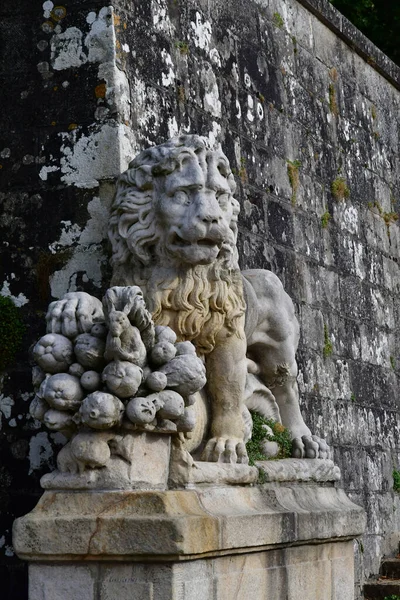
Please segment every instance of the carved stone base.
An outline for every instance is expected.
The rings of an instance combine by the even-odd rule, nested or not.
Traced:
[[[106,465],[100,468],[89,468],[80,472],[62,472],[58,470],[45,475],[41,479],[41,486],[46,490],[120,490],[157,489],[166,489],[167,485],[170,456],[171,436],[142,433],[144,432],[127,434],[124,439],[127,446],[126,459],[119,456],[111,456]]]
[[[364,511],[349,500],[343,491],[332,486],[272,483],[253,487],[208,487],[186,490],[113,492],[45,492],[34,511],[14,523],[14,547],[19,556],[32,562],[30,569],[30,600],[93,600],[125,599],[162,600],[177,598],[188,600],[223,600],[235,597],[256,600],[275,600],[304,598],[308,600],[353,600],[353,558],[352,539],[363,532],[365,524]]]

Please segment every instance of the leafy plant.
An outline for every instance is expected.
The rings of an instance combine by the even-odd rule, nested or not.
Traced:
[[[261,445],[264,440],[277,442],[280,449],[278,454],[275,458],[286,458],[291,456],[292,446],[292,440],[290,432],[282,424],[271,419],[266,419],[256,412],[251,412],[253,423],[252,438],[247,442],[246,447],[249,459],[249,464],[254,465],[256,461],[268,460],[268,457],[262,451]],[[272,436],[264,426],[265,425],[270,428],[273,432]]]
[[[324,229],[328,226],[331,215],[328,210],[321,216],[321,224]]]
[[[324,358],[328,357],[332,354],[333,350],[333,346],[329,336],[329,332],[328,328],[326,324],[324,324],[324,341],[323,354]]]
[[[284,22],[282,16],[278,13],[280,12],[275,12],[273,16],[273,21],[276,26],[280,28],[282,28],[284,24]]]
[[[338,202],[349,196],[350,192],[345,179],[342,177],[338,177],[331,183],[331,190],[334,197]]]
[[[20,309],[16,307],[9,297],[0,296],[0,371],[2,371],[14,361],[16,353],[20,348],[25,328],[20,315]]]
[[[302,163],[298,160],[293,161],[287,160],[287,171],[289,179],[290,184],[292,189],[291,201],[294,206],[296,204],[298,187],[299,187],[299,169]]]
[[[189,47],[187,42],[183,41],[178,41],[175,43],[175,47],[179,49],[180,53],[183,55],[187,55],[189,51]]]
[[[400,492],[400,471],[393,469],[392,476],[393,474],[393,490],[396,492]]]

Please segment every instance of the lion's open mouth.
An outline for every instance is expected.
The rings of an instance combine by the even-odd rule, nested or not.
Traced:
[[[208,238],[202,238],[198,240],[193,241],[189,241],[184,239],[175,232],[172,240],[172,244],[179,247],[186,247],[198,245],[199,246],[213,248],[217,246],[221,247],[223,242]]]

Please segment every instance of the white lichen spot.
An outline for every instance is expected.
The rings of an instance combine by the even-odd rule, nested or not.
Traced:
[[[173,116],[168,118],[168,123],[167,121],[168,127],[168,134],[170,138],[178,135],[179,131],[179,129],[175,116]]]
[[[52,165],[54,166],[43,166],[40,171],[39,173],[39,177],[44,181],[47,181],[48,177],[48,173],[53,172],[60,170],[60,167],[58,166]]]
[[[47,432],[39,432],[39,433],[31,437],[29,447],[29,456],[28,456],[30,465],[29,474],[30,474],[39,469],[50,460],[53,456],[53,452]]]
[[[131,116],[131,105],[129,81],[125,72],[117,67],[114,62],[108,62],[99,65],[98,78],[106,82],[106,100],[112,112],[116,112],[124,123],[130,122]],[[109,115],[109,110],[105,107],[99,107],[98,110],[106,111],[104,116]]]
[[[257,102],[257,112],[259,120],[263,120],[264,116],[264,110],[262,104],[259,102]]]
[[[221,126],[218,122],[213,122],[212,125],[212,130],[209,132],[208,137],[210,141],[211,145],[215,145],[221,132]]]
[[[161,50],[161,56],[165,64],[167,69],[167,73],[161,73],[162,81],[162,86],[168,87],[174,84],[175,80],[175,74],[173,68],[173,62],[168,52],[164,49]]]
[[[8,423],[10,427],[15,427],[17,426],[17,422],[15,418],[11,419],[10,419],[9,423]]]
[[[209,56],[211,61],[215,66],[220,67],[221,67],[221,61],[219,53],[217,49],[216,48],[212,48],[209,53]]]
[[[83,33],[76,27],[70,27],[63,32],[52,36],[51,41],[51,61],[52,67],[56,70],[61,70],[79,67],[87,61],[87,58],[83,50]]]
[[[247,115],[246,114],[248,121],[253,122],[254,120],[253,107],[254,109],[254,101],[252,96],[248,94],[247,101],[248,106]]]
[[[234,79],[235,83],[238,83],[239,81],[239,73],[237,63],[234,62],[232,65],[231,71],[233,79]]]
[[[133,132],[125,125],[109,122],[88,135],[81,135],[77,139],[76,130],[69,133],[61,133],[64,142],[61,147],[62,156],[60,161],[62,174],[61,180],[68,185],[74,185],[80,188],[94,188],[98,186],[100,179],[111,179],[117,176],[128,167],[130,158],[134,155],[133,148]]]
[[[43,10],[43,14],[44,18],[49,19],[51,15],[51,12],[54,6],[54,3],[50,0],[46,0],[43,4],[42,6]]]
[[[5,551],[5,556],[9,557],[13,557],[15,554],[13,550],[12,546],[6,546]]]
[[[60,250],[63,247],[68,247],[76,244],[80,237],[82,232],[81,228],[76,224],[72,224],[71,221],[67,221],[63,220],[65,221],[61,221],[62,228],[60,237],[58,241],[53,243],[49,245],[49,249],[53,254]]]
[[[5,396],[2,394],[0,394],[0,426],[1,428],[3,416],[6,419],[10,419],[11,415],[11,410],[15,403],[13,399],[9,396]]]
[[[250,88],[251,86],[251,79],[248,73],[245,73],[244,76],[244,83],[247,88]]]
[[[92,11],[90,11],[86,18],[86,22],[89,24],[93,24],[97,17],[96,12]]]
[[[166,0],[151,0],[151,10],[153,17],[153,27],[158,31],[164,32],[166,34],[172,39],[174,35],[174,27],[169,17],[168,9],[168,5]]]
[[[206,111],[210,112],[213,116],[217,117],[221,117],[221,103],[219,99],[219,92],[216,78],[214,73],[209,65],[208,68],[203,69],[202,74],[202,80],[204,85],[205,91],[203,102],[203,106]]]
[[[100,63],[112,60],[115,54],[115,33],[112,21],[113,8],[111,7],[103,7],[96,18],[90,22],[90,31],[85,38],[84,42],[88,52],[87,60],[90,62],[98,62]]]
[[[359,225],[359,216],[358,211],[356,207],[352,205],[348,205],[343,211],[341,217],[342,222],[344,226],[350,233],[354,234],[358,233]]]
[[[0,291],[0,295],[7,297],[9,297],[13,302],[15,306],[20,307],[28,303],[30,301],[21,293],[20,292],[18,296],[14,296],[11,292],[10,289],[10,285],[8,281],[4,281],[2,287]]]
[[[237,111],[236,115],[237,119],[241,119],[242,114],[241,109],[241,107],[238,99],[236,99],[236,105]]]
[[[11,156],[11,152],[10,148],[4,148],[0,153],[0,157],[4,159],[9,158]]]
[[[195,45],[201,49],[208,51],[211,39],[212,30],[210,22],[206,21],[203,21],[201,14],[198,12],[196,12],[195,21],[190,23],[191,28],[193,31],[193,38]]]
[[[101,202],[100,198],[94,197],[87,206],[90,218],[82,232],[77,225],[69,224],[62,233],[58,242],[54,242],[50,247],[52,251],[75,243],[75,248],[72,256],[61,270],[55,272],[50,279],[50,285],[52,296],[59,299],[67,292],[76,291],[77,272],[81,273],[83,281],[90,281],[97,287],[101,287],[102,277],[102,268],[107,259],[102,253],[100,244],[105,240],[109,216],[109,206]]]

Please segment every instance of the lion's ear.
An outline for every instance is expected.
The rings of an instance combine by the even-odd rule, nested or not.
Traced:
[[[148,165],[143,165],[135,169],[135,182],[138,189],[143,190],[149,190],[153,188],[153,180],[152,167]]]

